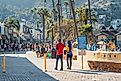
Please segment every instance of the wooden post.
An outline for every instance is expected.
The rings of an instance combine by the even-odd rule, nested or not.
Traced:
[[[45,72],[47,72],[47,68],[46,59],[47,53],[44,53],[44,66]]]
[[[83,68],[83,53],[82,55],[82,70]]]
[[[3,58],[2,69],[2,73],[6,73],[6,58],[4,54]]]

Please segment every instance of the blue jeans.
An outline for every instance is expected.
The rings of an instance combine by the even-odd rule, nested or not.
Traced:
[[[61,70],[63,70],[63,54],[61,55],[57,55],[56,58],[56,67],[55,67],[57,70],[58,66],[58,61],[60,57],[61,63]]]
[[[71,69],[72,63],[72,56],[74,55],[70,54],[67,54],[67,66],[70,70]]]

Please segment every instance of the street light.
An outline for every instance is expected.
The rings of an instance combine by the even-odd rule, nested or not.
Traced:
[[[55,50],[53,44],[54,40],[53,39],[54,39],[53,32],[54,24],[52,22],[51,28],[52,26],[52,58],[55,58],[56,56]]]
[[[53,48],[53,41],[54,43],[53,39],[54,35],[53,37],[53,30],[54,26],[53,22],[51,26],[52,28],[52,50]]]

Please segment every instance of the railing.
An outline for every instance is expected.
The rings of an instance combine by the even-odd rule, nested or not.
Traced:
[[[9,51],[11,52],[8,51],[6,52],[0,52],[0,54],[25,54],[27,52],[25,51],[13,51],[15,52]]]

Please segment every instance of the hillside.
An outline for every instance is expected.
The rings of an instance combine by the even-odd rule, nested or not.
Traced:
[[[20,19],[23,18],[29,21],[33,21],[32,14],[30,12],[31,8],[36,7],[43,7],[44,5],[44,0],[0,0],[0,20],[2,20],[7,17],[11,15],[14,16],[15,16]],[[104,14],[106,15],[106,20],[105,22],[106,26],[109,26],[111,20],[114,19],[121,19],[121,14],[120,16],[121,10],[121,1],[119,0],[91,0],[91,8],[94,8],[97,13],[98,13],[97,16]],[[82,4],[83,4],[88,0],[75,0],[75,6],[78,7]],[[46,7],[49,9],[47,10],[52,10],[52,0],[46,0]],[[66,1],[70,1],[68,0],[62,0],[63,8],[63,13],[65,13],[65,8],[63,3]],[[57,0],[55,0],[55,4],[57,4]]]
[[[105,22],[103,23],[107,26],[110,26],[110,21],[114,19],[121,19],[121,14],[120,16],[121,10],[121,0],[92,0],[92,4],[91,5],[95,10],[98,14],[97,15],[97,16],[102,15],[106,15]]]
[[[30,10],[34,7],[43,7],[44,5],[44,0],[0,0],[0,20],[2,20],[11,15],[14,16],[15,16],[20,19],[23,18],[29,21],[33,21],[31,16],[33,15],[30,13]],[[52,0],[46,0],[46,7],[49,9],[47,10],[52,10]],[[85,0],[76,0],[75,5],[77,6],[75,7],[79,7],[81,4],[85,3]],[[63,1],[69,1],[67,0],[62,0],[62,4],[63,3],[65,2]],[[63,5],[63,11],[65,11],[64,7],[64,3]],[[55,4],[57,4],[57,0],[55,0]]]

